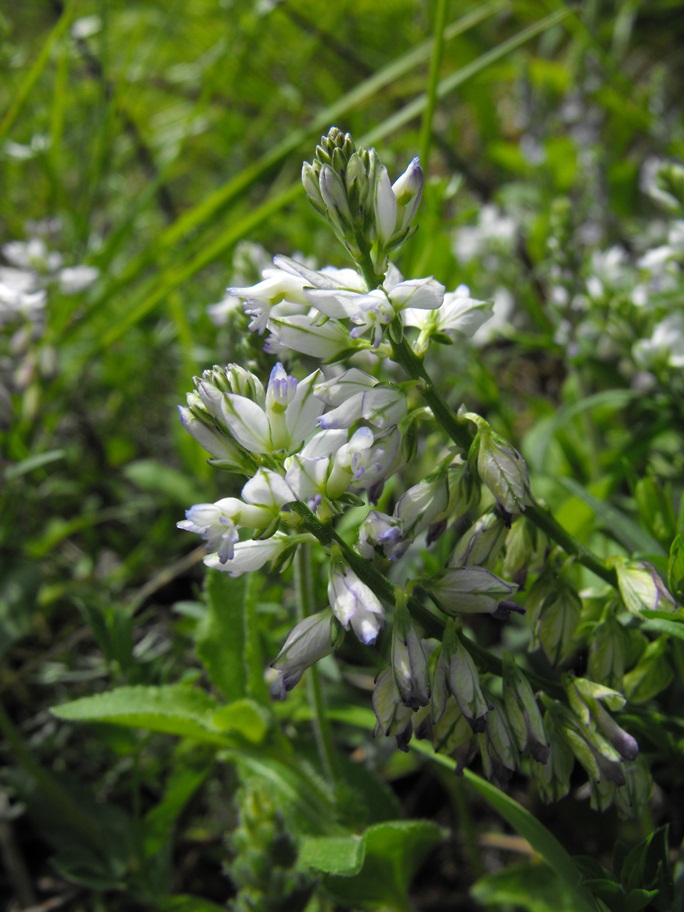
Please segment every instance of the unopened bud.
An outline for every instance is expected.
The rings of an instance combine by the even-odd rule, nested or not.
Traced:
[[[571,657],[576,647],[574,638],[581,612],[582,605],[578,594],[562,578],[557,577],[553,583],[548,577],[544,580],[548,588],[542,599],[537,601],[533,632],[535,641],[541,644],[542,650],[553,665],[561,665]]]
[[[478,672],[470,653],[456,633],[453,621],[448,621],[443,640],[443,653],[447,667],[447,683],[462,713],[475,733],[484,731],[490,706],[483,695]]]
[[[376,737],[379,732],[388,737],[394,736],[400,749],[407,752],[413,729],[412,721],[413,713],[407,706],[396,700],[392,668],[386,668],[377,676],[372,697],[372,704],[377,720],[375,731]]]
[[[455,567],[480,566],[489,566],[496,562],[506,536],[506,528],[500,517],[492,511],[480,517],[460,538],[449,561],[448,566]]]
[[[530,767],[532,776],[536,784],[542,799],[546,804],[558,801],[567,795],[570,789],[570,779],[574,763],[574,755],[561,736],[559,725],[554,713],[547,711],[544,717],[545,728],[550,740],[550,752],[546,763],[532,762]]]
[[[448,568],[425,580],[421,580],[421,586],[428,591],[445,613],[453,615],[461,613],[496,613],[501,602],[516,591],[517,586],[500,578],[490,571],[480,567]]]
[[[326,215],[338,239],[347,244],[355,245],[353,219],[344,185],[339,175],[330,165],[324,164],[321,168],[319,179],[319,189],[325,205]]]
[[[656,610],[670,612],[676,609],[673,598],[666,588],[654,567],[646,561],[626,561],[616,563],[615,569],[618,577],[619,590],[626,608],[637,617],[642,617],[641,611]]]
[[[421,201],[424,183],[424,175],[417,156],[415,157],[406,170],[395,182],[392,186],[397,205],[397,215],[395,231],[400,232],[411,226]]]
[[[519,757],[513,734],[510,729],[503,706],[499,701],[492,697],[492,711],[487,720],[486,731],[478,736],[484,771],[486,778],[504,784],[509,781],[519,764]]]
[[[624,763],[625,785],[616,791],[615,804],[622,818],[635,818],[648,805],[653,789],[653,783],[648,764],[641,756],[634,762]]]
[[[549,739],[545,729],[541,713],[530,684],[509,653],[505,653],[503,660],[503,687],[504,705],[509,723],[520,752],[529,752],[533,759],[541,763],[547,763],[550,751]]]
[[[290,632],[281,651],[271,665],[278,672],[278,676],[271,685],[271,694],[281,700],[300,680],[305,670],[320,659],[334,651],[339,644],[344,635],[341,627],[329,610],[325,610],[301,620]]]
[[[594,680],[604,681],[608,686],[614,686],[621,683],[625,670],[628,651],[630,647],[630,632],[611,614],[607,619],[594,630],[589,647],[588,674]]]
[[[305,161],[302,170],[302,183],[307,196],[310,202],[319,213],[325,215],[326,207],[319,186],[320,164],[316,161],[313,166]]]
[[[512,516],[524,511],[526,505],[532,502],[528,469],[523,458],[515,448],[492,429],[486,421],[473,413],[465,413],[465,417],[473,421],[478,426],[478,433],[471,447],[469,462],[476,456],[477,471],[482,481],[490,490],[503,509]]]
[[[430,700],[430,687],[428,663],[419,637],[403,602],[399,600],[396,607],[393,629],[391,655],[392,669],[396,691],[401,702],[411,709],[415,710],[428,704]]]

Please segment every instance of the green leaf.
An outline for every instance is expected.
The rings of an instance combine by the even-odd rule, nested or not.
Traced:
[[[597,907],[591,895],[581,884],[581,872],[563,846],[549,830],[519,803],[490,783],[466,769],[463,774],[470,786],[476,790],[498,814],[512,826],[518,834],[525,838],[541,858],[572,891],[575,898],[575,912],[596,912]],[[456,762],[451,758],[435,753],[428,743],[414,739],[411,744],[412,749],[429,757],[435,762],[451,770],[455,770]]]
[[[237,700],[244,697],[252,697],[267,705],[270,701],[263,675],[265,661],[262,654],[256,619],[257,599],[260,583],[258,574],[246,574],[234,579],[224,572],[208,569],[206,573],[205,589],[208,602],[208,610],[196,633],[196,645],[198,654],[212,682],[228,700]]]
[[[0,552],[0,658],[18,640],[32,631],[37,613],[37,600],[41,582],[40,563],[14,556],[8,553]]]
[[[272,717],[263,706],[249,699],[241,699],[233,702],[217,710],[212,717],[212,723],[220,731],[233,735],[238,735],[251,744],[260,744],[264,740],[272,722]]]
[[[188,751],[185,744],[180,744],[175,753],[162,799],[146,814],[144,822],[144,849],[146,858],[150,858],[162,850],[163,846],[170,842],[177,820],[189,801],[206,780],[213,767],[213,756],[209,759],[195,750]]]
[[[204,501],[205,496],[192,479],[185,473],[152,459],[134,461],[125,466],[124,475],[139,488],[152,494],[161,495],[165,503],[176,504],[185,507]]]
[[[668,687],[673,677],[673,670],[665,655],[667,644],[665,639],[661,638],[648,644],[636,667],[623,676],[623,691],[627,699],[632,703],[644,703]]]
[[[217,904],[205,899],[187,894],[178,894],[168,898],[163,898],[157,901],[158,908],[164,912],[226,912],[226,906]]]
[[[107,723],[142,728],[152,731],[176,735],[216,744],[228,744],[232,743],[213,725],[213,717],[218,707],[215,700],[205,693],[183,684],[154,687],[134,686],[121,688],[93,696],[85,697],[51,709],[57,717],[70,721]]]
[[[668,587],[672,593],[679,602],[684,602],[684,541],[681,535],[678,534],[674,539],[671,546],[668,564]]]
[[[442,838],[442,832],[437,825],[428,821],[411,820],[386,822],[369,827],[363,834],[362,865],[357,874],[353,868],[352,847],[347,843],[345,858],[349,866],[347,873],[328,873],[325,879],[326,890],[347,907],[362,909],[383,909],[390,908],[408,912],[413,908],[408,900],[407,894],[412,878],[426,855]],[[320,855],[323,863],[334,865],[331,851],[325,851]]]
[[[507,867],[503,870],[480,878],[471,889],[471,895],[484,906],[495,905],[511,905],[526,912],[576,912],[575,894],[547,865],[537,862],[525,862]]]
[[[34,470],[45,466],[64,458],[67,452],[62,449],[58,449],[34,455],[6,468],[4,473],[7,481],[17,478]]]
[[[362,867],[365,856],[365,838],[352,835],[344,837],[306,837],[299,843],[298,866],[311,868],[322,873],[343,876],[351,876],[359,873]]]
[[[663,555],[663,548],[655,538],[621,511],[597,497],[572,478],[559,478],[560,484],[590,507],[611,535],[630,552],[637,552],[653,555]]]

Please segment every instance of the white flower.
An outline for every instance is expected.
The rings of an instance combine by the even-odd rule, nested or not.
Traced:
[[[95,267],[83,265],[79,265],[72,267],[67,267],[60,270],[57,276],[61,292],[66,295],[77,294],[85,290],[89,287],[96,281],[100,274],[99,270]]]
[[[408,547],[409,543],[404,540],[402,520],[397,517],[390,516],[379,511],[371,510],[359,528],[358,551],[364,558],[369,559],[373,557],[376,546],[382,549],[384,556],[392,560],[398,559]]]
[[[436,310],[426,310],[413,307],[404,310],[402,316],[405,325],[419,328],[426,342],[433,334],[444,333],[452,337],[459,335],[471,337],[492,315],[493,307],[492,302],[482,301],[471,298],[468,286],[460,285],[455,291],[445,294],[442,305]],[[420,342],[418,348],[422,347]]]
[[[406,537],[415,537],[422,531],[441,518],[448,507],[449,501],[449,488],[446,475],[440,474],[436,479],[422,482],[408,489],[402,496],[397,503],[394,510],[394,516],[402,522]]]
[[[309,667],[333,651],[343,635],[334,616],[327,609],[303,619],[290,632],[278,656],[271,665],[278,673],[270,688],[272,696],[282,700],[290,690],[300,681],[304,671]]]
[[[350,339],[349,332],[335,320],[329,320],[322,325],[316,322],[316,318],[320,316],[314,309],[310,313],[278,316],[271,315],[268,324],[270,334],[263,349],[270,354],[278,354],[284,351],[293,351],[326,361],[333,360],[349,349],[366,347],[361,343],[355,343]]]
[[[281,532],[277,532],[271,537],[264,540],[251,540],[234,543],[232,556],[222,561],[220,554],[213,553],[204,558],[204,564],[212,569],[228,572],[231,577],[237,577],[245,573],[262,569],[267,563],[278,557],[285,551],[294,546],[301,536],[291,536]]]
[[[234,553],[234,547],[239,538],[236,524],[234,520],[235,512],[234,505],[240,503],[231,497],[213,504],[200,504],[192,506],[186,513],[186,520],[176,523],[179,529],[196,533],[202,536],[207,542],[206,549],[215,553],[221,564],[232,558]]]
[[[313,431],[325,405],[313,396],[313,386],[319,375],[318,370],[299,382],[288,376],[281,364],[277,364],[273,369],[266,392],[265,409],[248,397],[232,393],[225,393],[221,398],[220,405],[222,416],[230,432],[241,446],[250,452],[258,454],[266,454],[278,451],[293,452]]]
[[[321,428],[347,428],[362,418],[381,430],[397,423],[406,415],[407,407],[405,394],[399,388],[382,385],[374,377],[353,367],[340,375],[315,386],[314,395],[325,403],[336,407],[319,417],[318,423]]]
[[[358,638],[365,644],[373,644],[380,630],[384,625],[384,611],[380,602],[370,588],[362,582],[352,570],[341,561],[334,561],[331,568],[328,590],[329,601],[334,614],[346,630],[351,626]]]
[[[667,367],[676,368],[684,368],[684,315],[677,313],[666,317],[655,326],[650,338],[640,340],[633,345],[633,353],[637,365],[643,368],[650,368],[660,364]]]

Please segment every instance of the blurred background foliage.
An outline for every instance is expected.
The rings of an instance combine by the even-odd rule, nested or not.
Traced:
[[[51,716],[50,706],[114,686],[202,680],[197,644],[207,640],[200,551],[192,552],[174,525],[188,505],[236,493],[206,468],[205,455],[179,426],[176,409],[195,374],[216,362],[266,363],[238,319],[216,326],[206,312],[230,284],[256,280],[254,245],[342,265],[338,252],[298,187],[301,163],[332,122],[379,149],[391,173],[399,173],[420,150],[428,178],[418,233],[401,253],[404,274],[435,275],[449,288],[465,281],[479,299],[507,287],[516,307],[500,337],[490,337],[474,358],[450,348],[440,361],[452,401],[467,400],[521,447],[542,480],[541,493],[596,545],[611,519],[557,479],[569,474],[642,524],[638,546],[661,566],[678,526],[676,492],[682,480],[681,433],[665,433],[682,420],[681,380],[663,380],[634,423],[619,396],[595,401],[590,434],[582,407],[550,426],[559,408],[626,384],[619,362],[590,351],[568,356],[548,294],[559,255],[549,251],[549,237],[566,235],[567,270],[580,276],[590,249],[635,248],[645,218],[658,227],[659,212],[640,188],[640,173],[649,157],[684,158],[682,114],[684,11],[677,0],[450,2],[430,143],[422,127],[436,13],[434,4],[412,0],[282,0],[73,0],[33,0],[0,8],[0,238],[4,244],[39,239],[69,267],[94,266],[98,277],[80,292],[65,292],[41,247],[30,266],[47,297],[43,321],[28,340],[9,318],[3,318],[0,540],[0,716],[6,748],[1,757],[2,899],[14,910],[53,896],[66,909],[203,909],[226,900],[252,876],[226,866],[226,832],[238,846],[263,826],[282,849],[277,808],[250,823],[255,798],[248,788],[235,803],[238,777],[229,763],[212,773],[213,752],[154,734],[107,726],[73,727]],[[340,736],[399,784],[383,797],[387,819],[400,798],[409,813],[460,825],[449,849],[436,857],[436,877],[421,876],[417,909],[484,908],[466,894],[476,877],[510,859],[492,816],[454,784],[436,787],[410,759],[395,759],[352,727]],[[272,658],[290,625],[287,599],[265,579],[258,594],[262,654]],[[575,852],[598,849],[593,812],[575,802],[553,812]],[[102,872],[81,851],[95,819],[106,829],[109,858]],[[314,887],[292,874],[272,888],[303,909]],[[81,855],[49,860],[77,831]],[[489,205],[491,234],[467,235]],[[474,815],[482,818],[479,849],[468,841]],[[511,889],[506,908],[552,909],[527,904]],[[663,745],[664,765],[682,761],[670,742]],[[499,894],[481,888],[479,900],[493,908]],[[636,480],[655,475],[652,489],[635,490]],[[122,823],[124,817],[147,822],[147,829]],[[643,820],[628,836],[650,832]]]

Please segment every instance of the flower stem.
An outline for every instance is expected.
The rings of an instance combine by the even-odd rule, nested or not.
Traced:
[[[456,445],[467,453],[474,436],[467,427],[459,422],[454,412],[446,403],[435,387],[421,360],[411,348],[406,338],[402,337],[399,341],[392,340],[393,359],[414,379],[421,381],[420,392],[434,414],[435,418]],[[548,510],[534,501],[525,507],[525,516],[568,553],[599,577],[614,587],[618,586],[615,570],[605,564],[587,549],[565,529],[561,526]]]
[[[318,667],[314,664],[307,672],[307,692],[312,712],[312,722],[320,759],[324,773],[331,787],[335,788],[337,780],[335,773],[336,761],[331,729],[326,713]],[[311,554],[309,545],[305,543],[299,546],[296,553],[294,563],[295,592],[298,616],[298,620],[302,620],[314,613],[315,607],[312,579]]]

